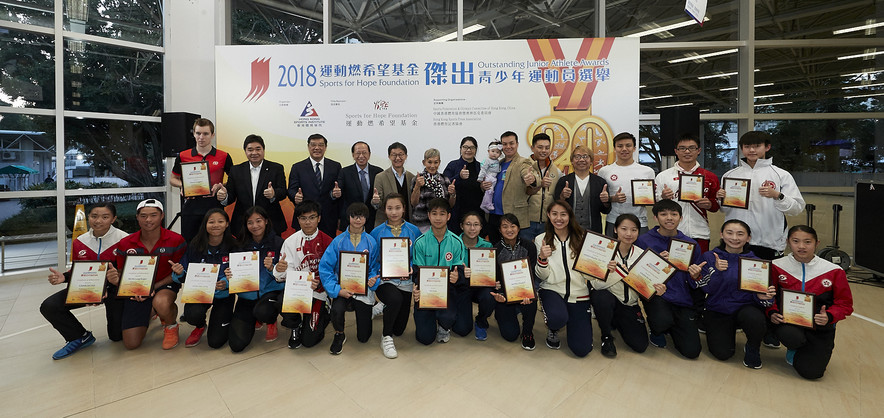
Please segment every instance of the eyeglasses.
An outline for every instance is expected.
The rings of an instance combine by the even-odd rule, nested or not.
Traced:
[[[684,147],[686,146],[681,146],[676,148],[676,150],[680,152],[690,151],[691,152],[696,151],[700,148],[697,146],[690,146]]]
[[[464,145],[465,146],[461,146],[461,149],[469,151],[473,151],[477,149],[478,148],[474,146],[470,146]]]
[[[356,156],[365,156],[369,155],[369,152],[365,151],[358,151],[353,154]]]
[[[354,215],[349,215],[350,218],[355,219],[364,219],[366,216],[362,214],[352,214]]]
[[[573,157],[574,160],[587,160],[591,157],[589,155],[579,154],[574,154]]]
[[[314,221],[318,219],[318,216],[316,215],[312,215],[310,216],[299,216],[298,219],[299,221],[303,221],[305,222],[310,221]]]
[[[390,159],[391,158],[397,159],[406,157],[406,154],[402,153],[393,153],[389,154]]]

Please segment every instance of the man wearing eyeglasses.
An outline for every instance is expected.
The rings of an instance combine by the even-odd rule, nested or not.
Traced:
[[[713,173],[701,167],[697,160],[701,150],[699,138],[692,134],[685,134],[677,141],[675,150],[678,160],[674,166],[659,173],[655,179],[657,200],[664,199],[670,199],[678,202],[682,207],[682,219],[677,229],[698,242],[702,252],[709,251],[710,231],[708,220],[708,212],[716,212],[720,209],[716,197],[720,186],[718,177]],[[689,176],[682,179],[682,175],[703,176],[703,195],[696,199],[682,200],[680,187],[682,180],[689,181]]]
[[[354,160],[354,164],[342,168],[338,177],[338,184],[342,192],[339,217],[340,221],[339,230],[346,231],[349,224],[349,218],[346,214],[346,210],[352,203],[361,202],[367,205],[369,210],[365,225],[374,225],[377,210],[372,204],[376,190],[375,185],[375,177],[383,171],[380,167],[369,164],[371,154],[370,147],[366,142],[358,141],[351,146],[351,152]],[[382,198],[378,193],[378,199]]]
[[[324,158],[327,147],[327,139],[322,135],[317,133],[309,136],[307,141],[309,157],[292,165],[289,176],[288,196],[296,206],[306,200],[313,200],[321,205],[321,217],[319,229],[331,237],[336,236],[337,232],[339,211],[338,199],[341,195],[341,190],[337,181],[341,167],[340,163],[333,160]],[[292,219],[292,228],[300,229],[297,219]]]
[[[391,167],[377,174],[374,181],[374,188],[378,192],[373,195],[369,205],[375,209],[380,208],[388,194],[397,193],[403,196],[409,196],[411,191],[407,188],[414,181],[414,174],[404,169],[404,165],[407,159],[407,147],[403,144],[399,142],[394,142],[388,148],[388,157],[391,162]],[[387,218],[383,209],[376,211],[375,215],[374,224],[366,222],[366,225],[373,225],[372,229],[386,222]],[[405,199],[405,208],[404,219],[409,222],[412,209],[409,204],[408,199]]]
[[[590,149],[584,145],[579,145],[572,150],[570,158],[574,172],[559,178],[552,195],[555,199],[567,201],[573,208],[576,219],[583,229],[601,234],[603,230],[603,225],[601,219],[601,214],[608,214],[611,209],[609,194],[605,192],[607,183],[602,177],[592,173],[592,154]]]

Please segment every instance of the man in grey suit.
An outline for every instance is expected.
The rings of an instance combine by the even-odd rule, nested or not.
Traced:
[[[384,197],[392,193],[399,193],[406,197],[405,219],[410,221],[410,216],[412,209],[408,203],[408,197],[411,193],[410,186],[414,178],[414,174],[404,169],[404,165],[407,159],[407,149],[405,145],[399,142],[395,142],[388,147],[388,157],[391,162],[391,167],[381,172],[375,177],[374,186],[377,192],[372,197],[371,204],[374,208],[378,209],[375,216],[374,227],[383,224],[386,220],[386,215],[382,206],[384,202]]]

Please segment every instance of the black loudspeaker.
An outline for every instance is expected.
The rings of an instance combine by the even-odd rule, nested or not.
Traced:
[[[192,132],[194,121],[202,116],[185,112],[171,112],[162,114],[161,131],[161,140],[164,157],[174,157],[184,150],[195,146],[195,140]]]
[[[679,106],[681,107],[665,108],[660,110],[660,153],[664,156],[675,156],[675,147],[679,138],[686,134],[692,134],[699,138],[700,130],[699,107],[695,106]]]
[[[855,265],[871,271],[878,277],[884,276],[884,259],[881,252],[881,238],[884,234],[884,222],[881,222],[881,209],[884,205],[884,182],[873,180],[860,180],[855,184],[854,247],[854,261]]]

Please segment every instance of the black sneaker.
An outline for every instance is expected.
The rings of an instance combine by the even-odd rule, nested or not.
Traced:
[[[300,329],[301,328],[297,327],[292,329],[291,335],[288,341],[288,349],[295,349],[300,348],[302,344],[301,341]]]
[[[781,344],[778,338],[771,332],[769,332],[764,335],[763,340],[763,345],[769,348],[776,349],[781,348]]]
[[[615,348],[614,340],[612,336],[602,337],[601,352],[603,356],[611,358],[616,357],[617,353],[616,346]]]
[[[535,342],[534,338],[533,333],[523,333],[521,336],[521,347],[526,350],[531,351],[535,350]]]
[[[335,333],[333,341],[330,348],[330,353],[334,355],[338,355],[342,352],[343,346],[346,341],[346,337],[344,333]]]
[[[760,353],[760,349],[758,348],[750,347],[747,343],[744,347],[744,358],[743,362],[744,366],[755,369],[762,369],[762,363]]]
[[[560,340],[557,334],[557,331],[548,330],[548,335],[546,339],[546,344],[550,349],[554,349],[556,350],[560,349],[560,344],[561,346]]]

